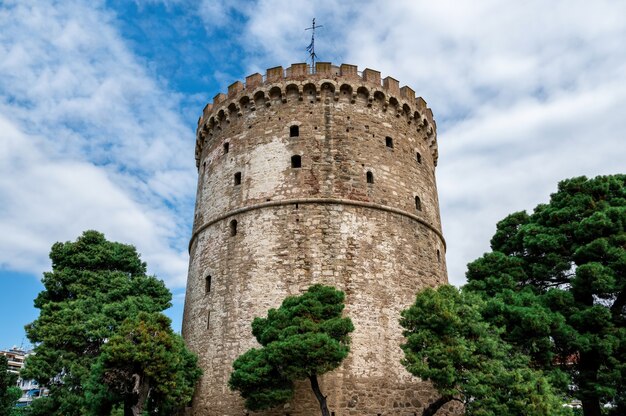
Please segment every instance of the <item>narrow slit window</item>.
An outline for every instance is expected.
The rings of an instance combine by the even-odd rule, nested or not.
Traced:
[[[421,201],[419,197],[417,196],[415,196],[415,206],[417,211],[421,211],[422,210]]]
[[[422,158],[420,153],[418,152],[416,152],[416,160],[418,164],[421,164],[422,162]]]
[[[232,220],[230,223],[230,234],[231,236],[235,236],[237,233],[237,227],[238,225],[237,220]]]
[[[211,275],[207,275],[205,279],[205,291],[207,294],[210,293],[211,289],[212,276]]]
[[[393,148],[393,140],[392,138],[387,136],[385,139],[386,146],[389,148]]]
[[[291,167],[294,168],[301,168],[301,156],[299,155],[293,155],[291,158]]]
[[[294,125],[290,126],[290,137],[299,137],[299,126],[297,125]]]
[[[241,182],[242,176],[241,172],[238,172],[234,174],[234,185],[236,186],[241,185]]]
[[[210,313],[211,315],[210,311],[208,312],[207,313],[207,327],[206,325],[207,330],[210,329]]]
[[[366,179],[368,184],[373,184],[374,182],[374,176],[372,172],[371,171],[367,171],[366,175]]]
[[[229,152],[229,143],[227,142],[225,142],[223,146],[224,154],[230,153]]]
[[[441,254],[439,249],[437,249],[436,253],[437,257],[437,261],[440,262],[441,262]]]

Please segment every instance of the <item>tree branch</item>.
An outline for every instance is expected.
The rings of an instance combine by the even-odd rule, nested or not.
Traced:
[[[617,297],[615,301],[610,309],[612,314],[614,318],[618,317],[621,313],[623,309],[626,304],[626,290],[622,290]]]
[[[443,396],[433,402],[423,410],[422,415],[423,416],[433,416],[436,414],[439,409],[449,402],[456,399],[451,396]]]

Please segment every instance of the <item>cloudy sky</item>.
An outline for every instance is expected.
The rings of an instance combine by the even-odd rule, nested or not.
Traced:
[[[0,2],[0,317],[0,349],[23,343],[23,326],[38,315],[31,302],[40,289],[41,272],[51,269],[47,253],[54,242],[73,240],[86,229],[99,229],[110,239],[134,244],[148,263],[149,271],[164,279],[174,294],[174,306],[169,312],[176,330],[180,328],[196,180],[194,153],[195,125],[203,106],[232,82],[265,68],[305,61],[310,32],[304,31],[314,16],[323,27],[316,33],[318,59],[376,69],[415,89],[431,106],[438,124],[439,160],[437,175],[450,281],[462,285],[466,263],[486,251],[497,221],[509,213],[531,208],[547,199],[561,178],[626,172],[626,2],[561,0],[541,1],[409,1],[179,0],[4,0]]]

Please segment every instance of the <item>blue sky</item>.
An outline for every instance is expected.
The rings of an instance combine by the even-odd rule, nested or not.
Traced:
[[[462,285],[466,263],[486,251],[497,221],[507,214],[545,202],[560,179],[581,175],[593,176],[626,171],[626,3],[611,1],[494,1],[356,1],[129,0],[101,1],[3,0],[0,4],[0,317],[0,349],[22,343],[24,326],[38,315],[31,302],[41,288],[40,276],[51,267],[47,256],[53,242],[73,240],[86,229],[100,229],[109,239],[134,244],[148,263],[149,271],[163,279],[174,294],[174,306],[169,312],[176,330],[180,329],[196,181],[194,146],[196,121],[204,105],[234,81],[270,67],[304,61],[310,33],[304,31],[314,16],[323,27],[316,35],[319,60],[369,67],[400,80],[426,99],[437,120],[440,158],[437,175],[450,281]]]

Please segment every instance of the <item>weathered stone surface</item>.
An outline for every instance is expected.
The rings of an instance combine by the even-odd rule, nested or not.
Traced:
[[[196,150],[199,179],[182,334],[190,348],[199,355],[204,372],[193,401],[192,415],[230,416],[246,414],[241,398],[226,387],[235,357],[257,345],[249,325],[255,316],[264,316],[269,308],[278,307],[285,296],[301,293],[314,283],[330,284],[346,292],[346,313],[355,323],[350,354],[340,368],[322,377],[321,386],[335,415],[414,415],[437,396],[429,385],[411,376],[400,364],[402,336],[398,321],[400,311],[410,306],[418,289],[447,282],[444,241],[442,237],[435,180],[436,134],[432,114],[414,100],[414,94],[399,94],[398,83],[390,77],[381,87],[379,72],[369,71],[374,84],[357,76],[355,67],[344,76],[338,75],[342,70],[307,75],[301,70],[274,70],[264,83],[253,77],[249,86],[233,88],[227,99],[221,96],[200,119]],[[314,415],[320,411],[307,381],[298,384],[296,398],[282,409],[260,413],[264,415]],[[292,156],[300,156],[301,168],[292,167]],[[235,174],[240,174],[241,184],[235,185]],[[293,126],[298,126],[298,136],[293,137]],[[373,175],[373,183],[368,183],[368,171]],[[422,210],[416,208],[416,195]],[[233,220],[238,231],[233,235]],[[210,275],[210,292],[206,285]]]

